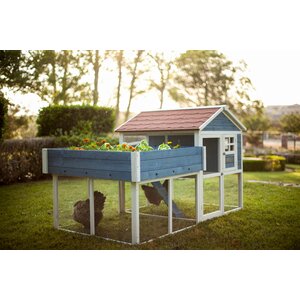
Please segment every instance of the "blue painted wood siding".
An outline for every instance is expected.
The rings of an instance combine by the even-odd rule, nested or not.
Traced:
[[[54,174],[68,176],[88,177],[106,179],[130,181],[131,179],[131,152],[115,152],[93,151],[82,151],[62,149],[48,149],[48,172]]]
[[[186,148],[182,148],[170,150],[157,151],[143,152],[140,153],[140,157],[141,181],[153,179],[157,179],[165,177],[196,172],[203,170],[203,164],[202,147],[188,147]]]
[[[240,129],[230,120],[223,114],[225,113],[220,113],[217,117],[210,122],[203,130],[206,131],[240,131]]]
[[[241,169],[242,167],[242,149],[241,145],[242,141],[242,137],[241,134],[237,134],[237,157],[238,169]]]
[[[225,168],[230,168],[234,167],[234,154],[227,154],[225,157]]]
[[[65,176],[88,177],[103,179],[119,180],[128,181],[132,181],[132,152],[118,152],[96,151],[82,151],[63,149],[48,149],[48,173]],[[157,150],[146,152],[140,152],[140,181],[160,178],[197,172],[203,169],[202,154],[202,147],[189,147],[169,150]]]

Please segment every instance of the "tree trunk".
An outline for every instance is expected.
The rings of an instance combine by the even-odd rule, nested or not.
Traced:
[[[53,104],[57,105],[58,104],[57,89],[56,71],[56,54],[54,50],[53,51],[53,55],[52,66],[52,70],[53,86]]]
[[[164,89],[161,89],[160,100],[160,109],[162,109],[164,98]]]
[[[93,104],[95,107],[98,103],[99,97],[98,89],[99,73],[100,66],[99,59],[99,50],[96,50],[95,55],[95,60],[93,65],[94,69],[94,83],[93,100]]]
[[[64,105],[66,105],[68,101],[67,96],[67,83],[68,65],[68,50],[64,50],[63,53],[63,71],[62,86],[62,90],[61,95]]]
[[[136,70],[135,68],[134,75],[132,77],[130,88],[130,92],[129,99],[126,112],[125,117],[125,121],[128,120],[130,112],[131,103],[133,98],[134,85],[136,77],[136,73],[135,75]]]
[[[120,107],[119,109],[120,103],[121,91],[122,73],[123,55],[123,51],[125,50],[120,50],[117,56],[118,70],[118,80],[117,95],[116,112],[116,122],[118,122],[119,116],[119,115]]]
[[[137,53],[134,63],[134,67],[132,73],[132,77],[130,87],[130,92],[128,104],[125,116],[125,121],[128,120],[128,119],[130,112],[131,103],[134,96],[134,90],[135,86],[134,85],[136,80],[137,72],[137,67],[140,60],[140,58],[143,52],[143,50],[139,50]]]

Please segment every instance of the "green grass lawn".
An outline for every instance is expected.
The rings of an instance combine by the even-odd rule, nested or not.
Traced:
[[[263,172],[244,173],[244,209],[222,217],[203,222],[192,228],[182,232],[138,246],[130,246],[108,241],[94,237],[84,236],[53,229],[52,224],[52,181],[48,180],[36,182],[16,184],[8,186],[0,186],[0,249],[300,249],[300,188],[285,187],[256,183],[247,183],[249,179],[261,180],[300,183],[300,168],[295,167],[293,172]],[[94,188],[101,191],[107,196],[104,212],[104,216],[97,229],[98,234],[125,240],[130,239],[130,215],[126,214],[116,218],[118,205],[117,182],[97,180]],[[71,218],[72,209],[74,202],[80,199],[86,199],[86,180],[77,179],[73,180],[64,179],[60,181],[60,196],[62,200],[60,206],[61,222],[64,227],[78,230],[82,230],[80,225],[75,223]],[[174,200],[187,217],[195,218],[194,203],[195,196],[193,179],[187,180],[176,180],[174,188]],[[167,220],[163,218],[151,218],[141,215],[141,233],[142,239],[148,239],[167,232]],[[210,179],[205,182],[204,191],[205,203],[204,212],[216,211],[218,204],[217,179]],[[235,183],[236,177],[231,175],[225,181],[226,192],[225,197],[225,204],[228,209],[237,204],[237,191]],[[168,210],[163,203],[158,207],[150,206],[142,208],[141,212],[150,212],[165,216]],[[193,223],[189,221],[174,220],[174,227],[178,229]],[[126,198],[130,197],[129,185],[126,185]],[[146,203],[142,192],[140,199],[141,206]]]

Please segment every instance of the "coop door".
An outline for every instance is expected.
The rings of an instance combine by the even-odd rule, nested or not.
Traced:
[[[225,171],[231,170],[236,168],[237,157],[236,152],[237,148],[236,143],[236,139],[237,141],[236,135],[227,135],[229,136],[225,136],[223,140],[223,148],[224,146],[223,153],[223,158],[224,156],[223,163],[223,167]]]

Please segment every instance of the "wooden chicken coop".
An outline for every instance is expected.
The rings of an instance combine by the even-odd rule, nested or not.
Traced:
[[[58,203],[58,176],[67,176],[88,177],[90,204],[90,235],[95,234],[93,191],[93,178],[112,180],[117,180],[119,184],[119,213],[125,213],[125,182],[131,182],[131,244],[140,244],[140,223],[139,188],[141,184],[151,183],[164,200],[168,207],[168,234],[175,233],[173,229],[173,218],[183,218],[182,213],[173,200],[173,180],[182,177],[195,178],[195,224],[243,208],[242,161],[242,132],[246,130],[243,124],[224,106],[212,106],[169,110],[143,111],[114,130],[119,133],[119,143],[141,139],[146,139],[154,151],[144,152],[81,151],[62,149],[43,149],[43,172],[53,174],[54,210],[54,227],[59,228]],[[218,178],[219,196],[217,210],[205,214],[204,207],[204,194],[203,187],[204,181],[209,178]],[[237,176],[238,204],[225,211],[224,198],[224,181],[226,177],[233,174]],[[170,142],[174,145],[181,145],[178,149],[159,151],[155,150],[159,144]],[[168,182],[167,188],[160,183],[164,180]]]

